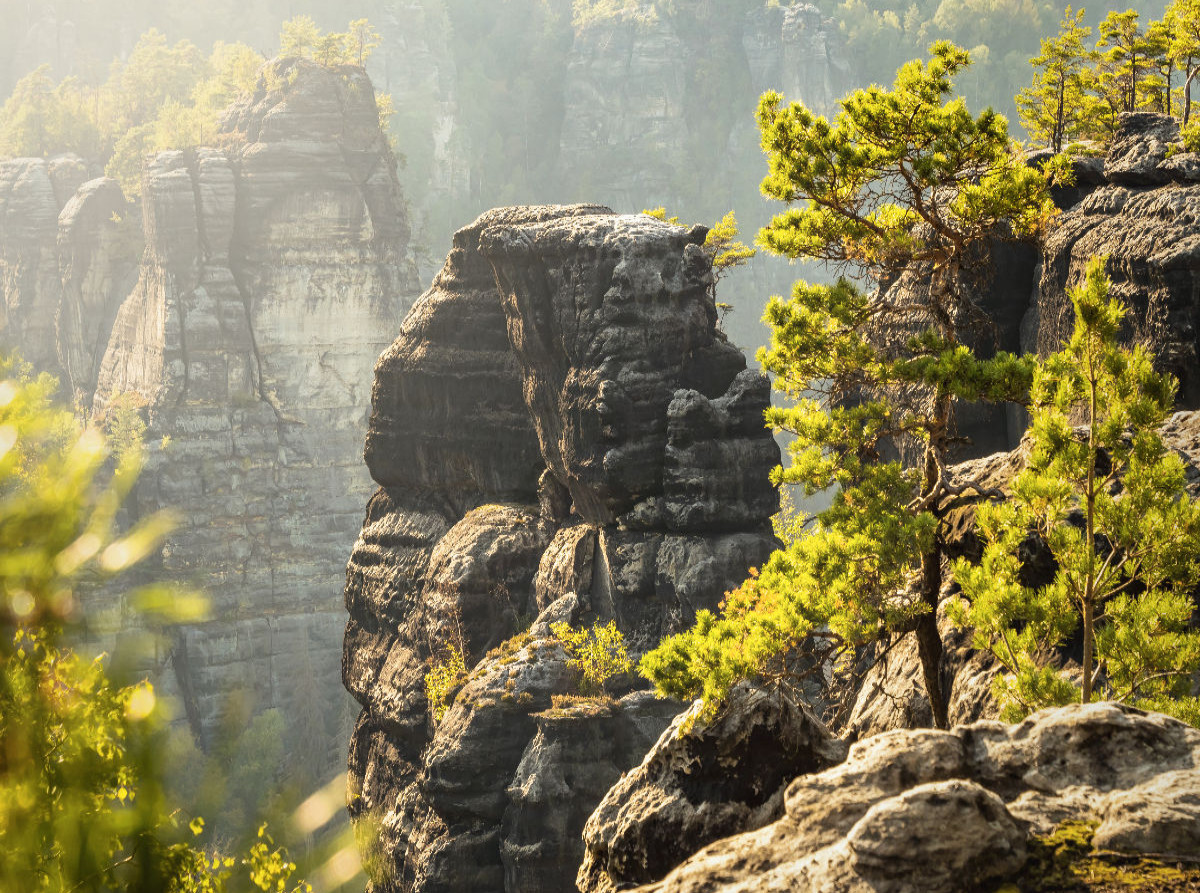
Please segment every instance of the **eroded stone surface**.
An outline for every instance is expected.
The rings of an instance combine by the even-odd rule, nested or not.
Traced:
[[[235,690],[243,689],[259,709],[292,706],[299,693],[322,707],[306,711],[322,717],[320,766],[332,764],[349,715],[336,684],[344,619],[338,601],[347,544],[352,543],[373,485],[358,459],[369,413],[369,372],[417,293],[393,156],[379,127],[372,86],[359,67],[332,69],[295,59],[274,61],[254,93],[226,115],[227,150],[206,148],[160,153],[146,169],[143,192],[143,253],[136,284],[117,312],[96,374],[95,411],[101,414],[131,393],[148,418],[149,459],[134,495],[136,513],[178,508],[180,525],[167,537],[157,575],[204,586],[218,621],[178,632],[171,689],[179,693],[195,731],[208,738]],[[67,302],[85,309],[96,302],[94,278],[108,276],[78,228],[116,201],[109,180],[85,185],[62,213],[62,241],[72,250]],[[96,325],[78,325],[71,381],[87,389]],[[378,643],[360,662],[377,669],[386,650]],[[380,547],[390,554],[400,546],[392,539]]]
[[[678,715],[638,767],[621,778],[606,794],[582,831],[586,852],[576,884],[584,893],[604,893],[660,878],[686,855],[723,836],[762,827],[782,814],[784,789],[794,776],[819,771],[844,759],[845,748],[809,711],[780,695],[742,685],[732,691],[728,705],[712,721],[698,717],[698,705]]]
[[[768,387],[717,329],[703,228],[686,229],[642,216],[620,216],[595,206],[497,208],[458,232],[447,263],[376,367],[373,414],[367,440],[367,462],[380,485],[347,570],[344,681],[363,706],[351,754],[352,813],[378,819],[383,859],[372,885],[379,890],[553,890],[572,882],[582,851],[579,829],[612,780],[636,762],[678,708],[637,692],[621,700],[571,706],[582,679],[552,635],[551,623],[616,622],[635,659],[667,633],[681,630],[765,559],[776,543],[767,521],[778,505],[766,477],[780,454],[761,421]],[[452,691],[444,719],[433,724],[423,678],[432,665],[447,660],[451,648],[463,651],[469,678]],[[606,696],[623,696],[634,682],[627,674],[609,682]]]
[[[1045,710],[1014,726],[988,721],[961,726],[949,732],[897,730],[853,745],[844,764],[798,779],[786,790],[786,815],[763,829],[722,840],[697,853],[658,883],[638,889],[719,893],[755,890],[856,891],[965,891],[1022,877],[1029,834],[1046,835],[1062,821],[1091,822],[1104,820],[1095,843],[1139,853],[1173,852],[1193,857],[1200,852],[1194,830],[1200,807],[1195,798],[1200,732],[1174,719],[1108,703]]]

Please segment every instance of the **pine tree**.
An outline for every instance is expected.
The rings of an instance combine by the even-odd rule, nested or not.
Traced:
[[[980,507],[976,518],[986,546],[980,565],[956,562],[955,573],[963,592],[951,609],[960,625],[973,627],[975,647],[992,650],[1008,673],[997,680],[996,692],[1008,716],[1013,719],[1040,707],[1104,697],[1178,711],[1177,699],[1190,694],[1190,674],[1200,667],[1200,631],[1190,630],[1191,592],[1200,580],[1200,506],[1185,495],[1183,461],[1165,446],[1158,430],[1173,406],[1175,381],[1154,371],[1146,350],[1118,348],[1116,341],[1125,309],[1109,295],[1103,259],[1092,260],[1084,284],[1070,294],[1077,314],[1074,336],[1062,351],[1039,363],[1034,373],[1029,465],[1013,481],[1011,499]],[[1052,582],[1035,589],[1022,584],[1020,550],[1030,534],[1046,543],[1058,569]],[[1082,670],[1078,684],[1055,664],[1060,646],[1082,630]],[[1082,412],[1082,429],[1071,425]]]
[[[314,49],[320,36],[320,30],[313,19],[307,15],[299,15],[283,23],[280,38],[280,56],[297,56],[301,58],[308,58]]]
[[[1085,41],[1090,37],[1091,29],[1083,24],[1084,10],[1074,12],[1068,5],[1056,37],[1044,39],[1041,44],[1041,54],[1029,60],[1036,70],[1032,86],[1021,91],[1016,98],[1021,123],[1031,137],[1058,152],[1062,151],[1064,144],[1079,134],[1086,110],[1083,73],[1092,55],[1085,47]]]
[[[770,92],[760,102],[758,117],[770,170],[762,192],[789,203],[805,203],[776,217],[760,235],[762,245],[789,258],[814,257],[878,283],[891,283],[903,274],[910,286],[900,298],[887,290],[867,296],[845,279],[833,287],[797,284],[790,302],[772,298],[767,311],[773,343],[759,358],[796,405],[769,410],[768,424],[794,434],[790,467],[777,473],[777,483],[802,484],[810,494],[836,487],[831,507],[817,516],[812,531],[773,555],[762,571],[728,599],[723,618],[701,613],[694,630],[670,639],[643,661],[643,669],[662,691],[719,700],[734,678],[776,671],[781,654],[806,637],[818,633],[843,651],[890,631],[915,631],[934,721],[945,727],[948,707],[940,685],[941,643],[935,616],[943,585],[939,521],[946,499],[979,487],[955,477],[948,466],[956,402],[1023,399],[1029,382],[1029,364],[1006,353],[980,360],[963,341],[965,333],[982,313],[971,298],[988,240],[1003,228],[1022,236],[1034,233],[1054,214],[1042,175],[1020,163],[1009,144],[1006,121],[989,110],[974,118],[952,93],[952,78],[970,63],[966,50],[938,42],[928,63],[913,61],[901,68],[891,89],[876,86],[848,95],[833,123]],[[887,442],[909,437],[921,445],[917,468],[879,460]],[[871,332],[912,333],[882,344]]]
[[[1191,114],[1191,91],[1200,69],[1200,0],[1175,0],[1167,7],[1164,19],[1169,40],[1168,53],[1175,66],[1183,72],[1182,99],[1183,106],[1182,119],[1184,126],[1189,125]]]
[[[1165,52],[1158,29],[1141,30],[1137,11],[1130,9],[1123,12],[1110,12],[1099,26],[1100,36],[1098,47],[1108,47],[1101,57],[1102,63],[1099,83],[1103,99],[1108,102],[1116,114],[1135,111],[1144,106],[1148,97],[1157,98],[1162,86],[1155,76],[1155,60]]]
[[[372,27],[366,18],[350,21],[348,28],[348,45],[351,62],[360,66],[364,65],[374,49],[380,45],[381,39],[380,33]]]

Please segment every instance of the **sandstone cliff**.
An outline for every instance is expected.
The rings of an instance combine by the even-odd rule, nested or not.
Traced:
[[[564,188],[571,194],[598,195],[621,209],[664,205],[675,211],[714,219],[735,205],[742,208],[756,197],[761,165],[759,138],[752,114],[758,95],[772,88],[823,112],[832,111],[837,100],[852,87],[852,70],[836,25],[808,3],[769,4],[732,15],[709,4],[667,4],[650,0],[585,20],[577,27],[565,74],[560,165]]]
[[[446,264],[377,365],[366,461],[381,488],[372,499],[347,571],[344,681],[363,707],[350,752],[352,815],[376,823],[381,853],[372,875],[376,890],[562,890],[570,887],[582,853],[582,821],[621,772],[636,763],[678,708],[619,683],[610,702],[572,706],[561,699],[577,691],[578,676],[548,624],[614,619],[636,654],[691,622],[699,608],[711,607],[775,546],[768,522],[778,503],[766,477],[779,452],[760,419],[768,401],[767,383],[717,331],[709,260],[699,248],[705,234],[639,216],[620,216],[595,206],[500,208],[457,232]],[[431,718],[424,677],[452,646],[466,654],[468,674],[439,723]]]
[[[83,406],[89,403],[114,313],[136,282],[141,245],[137,209],[129,207],[116,181],[105,178],[89,180],[85,162],[76,156],[66,155],[49,159],[27,158],[0,160],[0,289],[3,293],[3,317],[0,321],[0,342],[8,349],[17,349],[38,371],[50,371],[60,379],[63,397]]]
[[[342,621],[336,593],[370,487],[359,457],[369,409],[369,372],[415,295],[415,277],[408,253],[408,226],[391,151],[379,127],[372,86],[359,68],[328,69],[295,59],[275,61],[265,72],[256,93],[229,110],[223,126],[227,148],[163,152],[146,167],[143,192],[144,251],[135,286],[116,312],[98,370],[93,407],[102,415],[117,398],[141,404],[148,421],[149,461],[132,499],[135,515],[170,508],[180,521],[163,548],[156,576],[203,588],[212,600],[213,621],[177,630],[164,667],[195,731],[209,739],[233,691],[244,690],[258,709],[282,707],[294,723],[317,723],[299,736],[321,742],[310,762],[332,772],[348,720],[337,686]],[[90,248],[64,230],[73,261],[63,285],[63,303],[85,349],[104,325],[91,310],[106,281],[103,269],[78,264]],[[89,184],[74,198],[80,218],[108,187]]]

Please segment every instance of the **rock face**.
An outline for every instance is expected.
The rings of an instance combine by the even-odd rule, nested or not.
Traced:
[[[707,844],[728,835],[757,829],[783,816],[783,791],[794,777],[823,770],[844,760],[847,748],[805,709],[778,694],[739,684],[718,716],[710,720],[700,717],[698,704],[676,717],[638,767],[626,774],[607,792],[582,831],[586,854],[577,879],[577,888],[585,893],[603,893],[659,879],[683,859]]]
[[[347,569],[343,681],[363,706],[350,751],[352,814],[377,823],[381,857],[372,879],[375,890],[569,890],[583,852],[579,836],[584,819],[621,772],[636,764],[679,707],[636,692],[616,701],[578,702],[579,674],[548,625],[615,620],[636,655],[712,606],[775,546],[767,520],[778,505],[765,479],[779,452],[760,422],[769,397],[765,378],[746,371],[744,359],[717,329],[709,260],[699,248],[706,233],[584,205],[492,210],[457,233],[445,266],[411,312],[377,366],[366,460],[379,485]],[[465,674],[450,691],[442,720],[431,718],[424,675],[453,650],[465,656]],[[616,680],[608,694],[622,695],[632,682]]]
[[[1195,373],[1200,354],[1197,338],[1200,302],[1200,156],[1179,152],[1167,158],[1167,148],[1173,141],[1178,149],[1178,127],[1172,119],[1150,114],[1126,115],[1104,163],[1105,185],[1099,186],[1068,212],[1046,242],[1032,307],[1026,323],[1026,347],[1043,351],[1052,350],[1074,321],[1066,289],[1082,282],[1088,260],[1095,255],[1107,256],[1106,271],[1113,282],[1113,293],[1131,308],[1130,336],[1146,338],[1151,344],[1161,368],[1171,372],[1181,382],[1176,403],[1182,408],[1200,408],[1200,377]]]
[[[633,208],[665,203],[670,208],[697,204],[695,191],[679,173],[703,176],[708,192],[725,187],[756,191],[759,166],[759,138],[750,115],[727,115],[727,109],[751,109],[760,93],[772,88],[825,112],[851,87],[851,69],[836,26],[808,3],[768,4],[733,18],[719,17],[699,4],[670,8],[664,3],[621,4],[615,12],[598,12],[578,25],[564,78],[560,162],[564,188],[584,194],[600,194],[616,206]],[[733,194],[716,197],[716,205],[728,209]],[[717,101],[713,90],[725,91]]]
[[[892,731],[853,745],[844,764],[796,779],[785,792],[785,815],[772,825],[715,843],[683,863],[660,882],[640,889],[657,892],[787,890],[892,893],[914,890],[936,893],[1000,887],[1005,880],[1031,879],[1036,838],[1045,838],[1064,822],[1094,823],[1093,845],[1138,854],[1170,854],[1192,858],[1200,853],[1199,770],[1200,732],[1174,719],[1108,703],[1045,710],[1014,726],[987,720],[946,731]]]
[[[84,162],[74,155],[0,160],[0,288],[3,292],[3,314],[0,341],[7,349],[17,349],[37,370],[53,372],[60,380],[65,398],[88,403],[115,312],[136,281],[141,245],[136,209],[129,208],[118,184],[107,177],[88,181]]]
[[[328,69],[300,60],[280,60],[268,69],[255,94],[228,111],[224,127],[230,148],[162,152],[145,171],[143,191],[145,250],[136,286],[117,312],[99,370],[94,406],[99,414],[131,392],[148,414],[151,457],[135,492],[136,513],[175,508],[182,522],[166,541],[157,575],[204,586],[216,620],[178,632],[171,661],[178,690],[195,731],[209,737],[232,690],[245,689],[259,708],[280,707],[291,717],[316,714],[325,726],[313,733],[327,751],[313,758],[328,767],[348,711],[336,709],[341,619],[336,597],[347,547],[362,522],[361,508],[372,489],[357,459],[369,411],[368,377],[373,364],[415,296],[405,214],[390,150],[379,125],[371,84],[359,68]],[[102,289],[94,251],[91,268],[72,269],[70,299],[84,309]],[[71,220],[82,219],[104,194],[84,188]],[[73,257],[85,257],[88,245],[72,242]],[[320,709],[297,710],[298,703],[312,700]],[[95,336],[85,328],[79,340],[86,346]]]

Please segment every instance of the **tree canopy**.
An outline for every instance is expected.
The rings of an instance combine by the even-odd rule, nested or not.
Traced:
[[[169,519],[154,515],[122,533],[117,526],[118,511],[141,466],[141,451],[127,443],[115,458],[100,428],[81,426],[68,411],[52,405],[53,380],[44,375],[35,379],[20,361],[0,357],[0,832],[0,889],[30,891],[211,891],[250,889],[299,892],[310,888],[291,879],[295,866],[262,829],[246,853],[225,855],[208,845],[202,818],[182,815],[166,801],[162,780],[163,706],[152,685],[142,678],[116,679],[129,670],[105,655],[88,660],[67,645],[67,634],[81,622],[86,587],[121,574],[149,554],[169,525]],[[153,586],[127,592],[130,607],[166,619],[195,619],[203,615],[204,601],[184,592]]]
[[[771,92],[763,96],[757,113],[769,169],[762,192],[792,205],[759,233],[762,246],[790,258],[814,258],[886,287],[869,296],[846,279],[833,286],[797,284],[789,301],[773,298],[766,309],[773,343],[759,358],[795,404],[768,410],[768,424],[793,435],[789,467],[778,472],[777,482],[802,485],[810,495],[833,488],[832,505],[729,599],[721,619],[702,612],[693,631],[671,638],[644,660],[643,667],[662,691],[718,699],[736,677],[772,671],[802,639],[818,635],[842,654],[889,631],[915,630],[934,719],[944,726],[947,711],[940,684],[941,641],[935,623],[943,582],[939,522],[946,500],[976,485],[955,479],[948,465],[955,406],[962,401],[1025,399],[1030,378],[1029,362],[1001,352],[986,360],[975,356],[967,337],[981,313],[974,300],[988,241],[1001,232],[1031,237],[1055,215],[1044,176],[1017,159],[1003,118],[988,109],[974,117],[953,93],[951,80],[971,62],[966,50],[938,42],[927,60],[904,64],[890,88],[874,86],[847,96],[833,122]],[[907,438],[919,444],[916,468],[883,459],[889,444]],[[903,277],[904,289],[886,288]]]
[[[1124,308],[1110,295],[1102,257],[1090,263],[1085,282],[1071,293],[1076,319],[1074,334],[1062,350],[1036,364],[1031,395],[1032,418],[1028,466],[1012,482],[1012,497],[979,507],[976,520],[986,547],[980,564],[958,560],[953,570],[962,590],[951,611],[959,624],[972,629],[975,646],[993,652],[1007,672],[997,678],[996,695],[1011,720],[1037,709],[1100,696],[1197,718],[1200,713],[1191,694],[1191,674],[1200,667],[1200,632],[1189,627],[1193,609],[1191,594],[1200,578],[1200,506],[1186,495],[1183,461],[1165,446],[1158,429],[1173,408],[1175,381],[1155,371],[1146,349],[1116,346]],[[1054,578],[1037,587],[1027,584],[1021,558],[1022,546],[1032,536],[1043,542],[1053,559]],[[1063,647],[1079,632],[1082,636],[1078,680],[1062,669]],[[1072,423],[1076,413],[1083,415],[1079,429]]]

